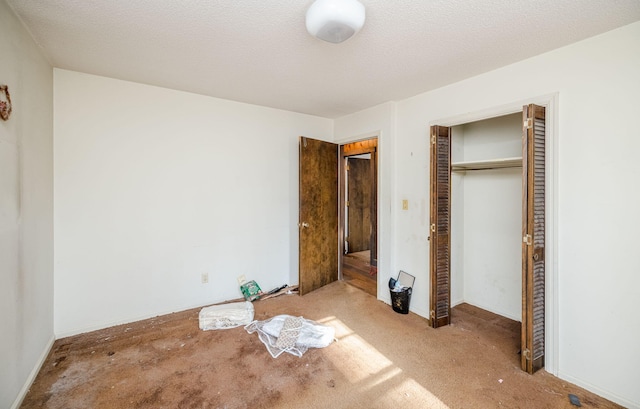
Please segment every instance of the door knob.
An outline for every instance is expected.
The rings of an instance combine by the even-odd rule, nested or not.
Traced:
[[[306,228],[310,227],[309,226],[309,224],[305,222],[302,222],[301,225],[301,227]]]

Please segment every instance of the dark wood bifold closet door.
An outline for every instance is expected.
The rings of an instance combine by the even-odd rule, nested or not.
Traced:
[[[309,138],[301,137],[299,163],[300,170],[299,181],[299,293],[303,295],[332,282],[337,280],[339,252],[338,247],[338,145]]]
[[[450,145],[451,139],[451,131],[449,127],[433,126],[430,129],[431,140],[430,147],[430,237],[430,275],[431,279],[430,316],[431,327],[436,328],[450,324],[450,296],[451,292],[450,285],[450,209],[451,177],[450,167],[451,149]]]
[[[532,373],[544,366],[545,334],[545,133],[545,108],[531,104],[523,108],[523,205],[522,282],[522,289],[523,293],[521,365],[523,370]]]

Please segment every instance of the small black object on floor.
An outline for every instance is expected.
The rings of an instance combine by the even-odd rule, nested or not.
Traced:
[[[570,394],[568,395],[570,403],[575,406],[581,407],[582,406],[580,401],[578,397],[577,396],[573,394]]]

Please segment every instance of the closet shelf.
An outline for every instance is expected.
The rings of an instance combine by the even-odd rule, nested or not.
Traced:
[[[456,171],[485,170],[490,169],[513,168],[518,168],[522,167],[522,157],[510,157],[512,158],[507,158],[488,160],[458,162],[451,164],[451,170],[455,172]]]

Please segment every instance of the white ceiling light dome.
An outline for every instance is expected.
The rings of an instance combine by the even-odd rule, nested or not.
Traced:
[[[348,39],[360,30],[364,24],[365,18],[365,7],[357,0],[316,0],[309,8],[306,14],[306,26],[309,33],[315,37],[328,42],[335,43],[340,43]]]

